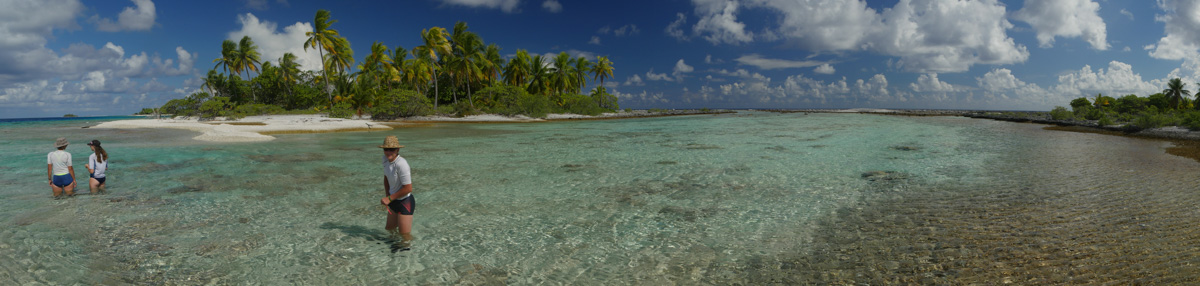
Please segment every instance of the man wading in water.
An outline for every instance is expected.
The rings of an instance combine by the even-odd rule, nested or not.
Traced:
[[[391,235],[400,235],[402,240],[399,244],[393,246],[393,252],[409,250],[409,244],[412,239],[411,233],[413,217],[412,216],[416,206],[415,199],[412,195],[412,185],[410,168],[406,160],[398,155],[398,149],[405,147],[399,144],[396,136],[386,136],[384,143],[380,147],[384,151],[383,162],[385,196],[381,200],[381,204],[388,206],[387,222],[385,227]]]

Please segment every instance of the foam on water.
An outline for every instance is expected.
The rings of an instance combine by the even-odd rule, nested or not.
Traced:
[[[447,124],[373,132],[280,135],[272,142],[220,144],[191,141],[191,132],[164,130],[94,130],[66,123],[4,128],[0,166],[0,224],[0,281],[37,282],[304,284],[457,283],[570,284],[609,282],[634,284],[691,283],[958,283],[1013,279],[1012,271],[1042,274],[1043,281],[1075,281],[1053,276],[1069,266],[1058,262],[1043,265],[1045,272],[989,266],[984,262],[998,259],[1012,265],[1038,255],[1055,256],[1030,245],[1053,245],[1064,238],[1045,235],[1084,227],[1053,219],[1055,211],[1074,215],[1128,206],[1103,202],[1096,196],[1118,194],[1143,206],[1182,207],[1193,195],[1169,200],[1135,196],[1130,188],[1150,173],[1162,191],[1181,191],[1197,181],[1170,175],[1196,171],[1196,162],[1161,154],[1163,143],[1097,135],[1042,131],[1028,125],[957,118],[914,118],[849,114],[781,114],[744,112],[730,115],[526,124]],[[379,144],[386,135],[397,135],[406,147],[400,151],[412,166],[417,204],[412,251],[393,253],[383,229],[385,209],[377,203],[382,191]],[[71,139],[78,175],[88,152],[81,142],[98,137],[112,155],[109,194],[51,201],[41,166],[54,136]],[[1110,226],[1087,230],[1098,233],[1135,224],[1122,217],[1099,216]],[[1175,226],[1195,213],[1170,210]],[[1091,276],[1094,281],[1125,281],[1131,276]],[[1005,237],[1004,226],[1026,229]],[[1106,154],[1100,157],[1071,156],[1072,152]],[[1136,156],[1138,165],[1122,165]],[[1084,246],[1107,247],[1098,241]]]

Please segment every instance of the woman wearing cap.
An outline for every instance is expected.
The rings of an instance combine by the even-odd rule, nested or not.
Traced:
[[[403,239],[402,246],[411,240],[412,216],[415,209],[415,198],[411,195],[412,187],[410,167],[405,159],[398,155],[398,149],[405,147],[398,144],[398,139],[394,136],[387,136],[383,145],[379,146],[384,151],[383,162],[385,197],[381,198],[381,203],[388,206],[388,212],[386,228],[389,232],[401,235]]]
[[[100,140],[93,140],[86,144],[95,152],[89,156],[88,164],[85,166],[90,174],[89,187],[90,185],[90,192],[94,194],[104,193],[106,189],[105,185],[108,156],[106,152],[101,146]]]
[[[58,150],[53,151],[48,154],[48,172],[49,184],[52,189],[53,197],[60,198],[65,193],[66,196],[73,196],[75,185],[75,174],[71,164],[72,158],[71,154],[65,151],[68,144],[66,139],[61,137],[56,139],[54,147]]]

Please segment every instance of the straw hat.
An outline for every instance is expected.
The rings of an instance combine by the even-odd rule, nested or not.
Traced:
[[[399,144],[397,137],[393,136],[387,136],[384,141],[383,145],[379,146],[379,148],[404,148],[404,146],[400,145]]]
[[[65,138],[61,137],[59,137],[58,139],[57,137],[55,144],[54,143],[55,148],[60,148],[68,145],[69,144]]]

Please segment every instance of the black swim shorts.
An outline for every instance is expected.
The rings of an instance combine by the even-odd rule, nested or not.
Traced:
[[[415,196],[410,195],[405,198],[401,199],[393,200],[387,205],[393,212],[398,213],[402,215],[413,215],[414,210],[416,205],[415,200]]]

